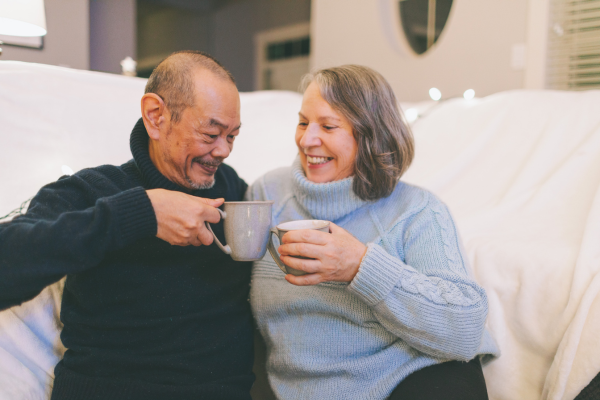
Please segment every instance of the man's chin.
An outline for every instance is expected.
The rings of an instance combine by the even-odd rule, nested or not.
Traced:
[[[201,190],[208,189],[212,188],[215,184],[215,180],[213,176],[213,178],[204,180],[199,182],[195,181],[194,182],[191,178],[187,177],[186,179],[190,187],[196,190]]]

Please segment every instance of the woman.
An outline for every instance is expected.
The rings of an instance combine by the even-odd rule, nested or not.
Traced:
[[[278,248],[283,263],[308,273],[302,276],[284,275],[269,255],[254,264],[251,292],[251,303],[258,326],[267,346],[267,370],[273,391],[280,399],[488,399],[478,355],[497,355],[496,345],[483,326],[488,312],[485,291],[470,278],[455,226],[446,206],[429,192],[398,181],[414,157],[412,137],[400,114],[392,89],[381,75],[366,67],[350,65],[319,71],[304,78],[305,90],[296,134],[299,156],[291,167],[275,170],[260,178],[249,190],[247,197],[252,200],[274,200],[274,224],[298,219],[319,219],[331,221],[330,233],[303,230],[287,232]]]

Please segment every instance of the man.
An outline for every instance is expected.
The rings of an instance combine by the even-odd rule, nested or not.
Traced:
[[[241,201],[247,186],[223,160],[229,155],[240,127],[239,95],[232,77],[213,57],[197,52],[179,52],[170,56],[157,67],[148,81],[141,103],[142,117],[131,133],[130,143],[133,159],[120,167],[107,165],[85,170],[46,186],[34,197],[27,214],[0,226],[0,310],[34,298],[45,287],[67,275],[60,318],[64,324],[61,338],[68,351],[56,367],[52,399],[250,399],[249,391],[255,378],[251,371],[253,362],[252,321],[248,301],[250,263],[235,262],[216,247],[204,221],[215,224],[221,220],[217,208],[225,201]],[[213,226],[216,236],[223,238],[222,223]]]

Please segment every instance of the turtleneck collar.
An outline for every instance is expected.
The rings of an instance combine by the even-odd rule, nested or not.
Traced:
[[[150,157],[148,147],[149,137],[142,118],[140,118],[133,129],[130,138],[130,147],[134,160],[140,171],[145,188],[150,189],[160,188],[169,190],[182,192],[196,196],[210,198],[215,198],[224,197],[225,193],[225,188],[219,184],[219,170],[215,175],[216,182],[213,188],[198,190],[185,188],[171,181],[160,172],[153,163]]]
[[[294,194],[296,198],[307,210],[314,218],[334,221],[354,211],[367,203],[356,196],[352,189],[353,177],[327,183],[315,183],[308,180],[301,165],[299,157],[297,157],[292,165],[292,177]]]

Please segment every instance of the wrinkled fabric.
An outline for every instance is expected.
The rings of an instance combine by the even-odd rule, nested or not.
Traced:
[[[426,117],[416,121],[413,126],[416,142],[416,159],[403,179],[428,189],[440,197],[452,211],[461,234],[477,280],[487,291],[489,302],[488,325],[503,354],[484,368],[490,397],[497,400],[530,399],[573,399],[600,370],[600,347],[596,344],[600,331],[600,157],[600,92],[512,91],[470,101],[451,100],[430,109]]]

